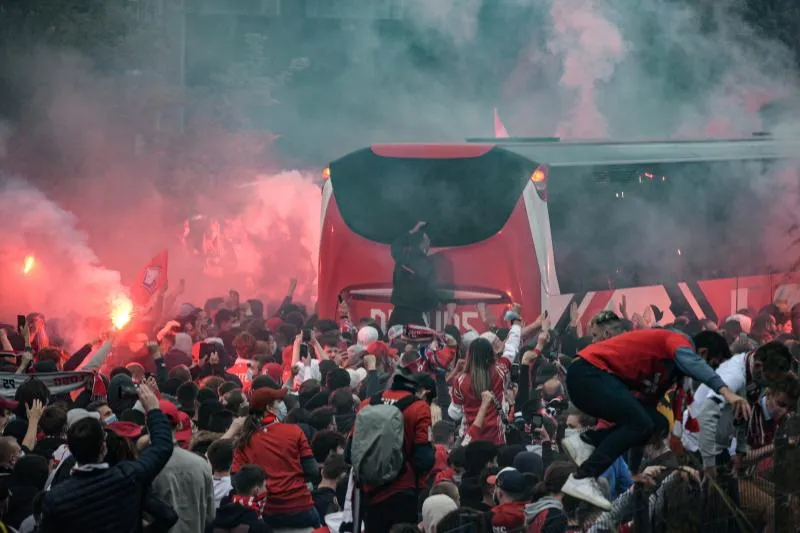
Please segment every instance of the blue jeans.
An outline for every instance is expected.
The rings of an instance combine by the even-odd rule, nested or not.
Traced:
[[[272,528],[304,528],[309,527],[316,528],[321,526],[321,520],[316,508],[310,510],[292,514],[268,515],[263,516],[264,522]]]

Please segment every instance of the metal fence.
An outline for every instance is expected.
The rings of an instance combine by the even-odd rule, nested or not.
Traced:
[[[733,461],[721,461],[717,469],[716,479],[703,481],[696,490],[670,495],[665,506],[656,513],[652,513],[652,505],[642,493],[638,498],[633,530],[637,533],[690,532],[695,531],[712,533],[800,533],[800,418],[796,415],[786,420],[778,430],[773,446],[753,451],[739,468],[734,468]],[[700,470],[696,461],[688,460],[689,465]],[[675,505],[670,505],[671,498],[679,500]],[[637,486],[637,492],[643,493],[647,490]]]
[[[775,439],[774,464],[774,529],[776,533],[800,532],[800,416],[794,415],[781,425]]]
[[[701,482],[688,475],[672,489],[663,493],[656,504],[653,489],[637,485],[634,489],[634,510],[628,523],[619,527],[619,531],[645,533],[800,533],[800,416],[794,415],[782,424],[777,433],[773,446],[752,451],[742,466],[734,469],[733,461],[721,461],[714,480],[705,479]],[[477,513],[463,518],[443,529],[437,528],[437,533],[489,533],[493,530],[487,520],[481,520]],[[572,522],[587,524],[580,512],[570,506],[565,499],[566,511]],[[687,455],[683,460],[698,471],[702,470],[696,460]],[[587,531],[590,526],[572,526],[569,531]]]

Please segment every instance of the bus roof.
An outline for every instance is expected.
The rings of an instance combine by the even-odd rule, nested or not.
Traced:
[[[786,159],[800,158],[800,140],[792,139],[775,139],[767,137],[755,137],[744,139],[718,140],[695,140],[641,141],[631,142],[609,141],[529,142],[501,144],[506,149],[524,156],[540,164],[545,164],[552,167],[568,166],[620,165],[667,163]]]
[[[505,139],[471,139],[465,144],[380,144],[371,146],[372,152],[377,156],[405,158],[458,158],[479,157],[489,151],[492,146],[502,147],[537,163],[554,167],[608,165],[625,165],[688,162],[787,159],[800,159],[800,139],[778,139],[767,136],[755,136],[750,138],[718,140],[592,141],[562,141],[557,138]]]

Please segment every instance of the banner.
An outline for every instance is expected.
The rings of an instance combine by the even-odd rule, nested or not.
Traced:
[[[494,112],[494,129],[496,138],[510,138],[509,134],[504,125],[500,117],[497,109],[495,107]]]
[[[166,286],[168,270],[168,250],[165,249],[151,259],[149,263],[145,266],[137,277],[136,281],[131,290],[133,301],[135,306],[140,307],[146,306],[151,302],[153,295],[160,291]]]
[[[0,396],[9,399],[13,399],[18,388],[26,381],[30,378],[34,377],[45,384],[52,395],[59,395],[68,393],[79,388],[83,387],[86,378],[92,376],[94,372],[64,372],[33,374],[20,374],[0,372]]]

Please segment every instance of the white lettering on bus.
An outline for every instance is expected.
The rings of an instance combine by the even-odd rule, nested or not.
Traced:
[[[457,313],[453,316],[452,323],[461,330],[476,329],[476,325],[470,322],[477,320],[479,316],[478,311],[465,311]],[[378,308],[371,308],[369,314],[371,319],[375,321],[382,330],[386,331],[387,318],[391,316],[391,311],[387,312]],[[444,326],[444,315],[446,315],[446,311],[437,311],[434,316],[434,322],[435,328],[439,331],[443,330]]]
[[[382,331],[386,331],[387,318],[387,314],[383,310],[379,309],[370,309],[370,318],[376,322]]]

